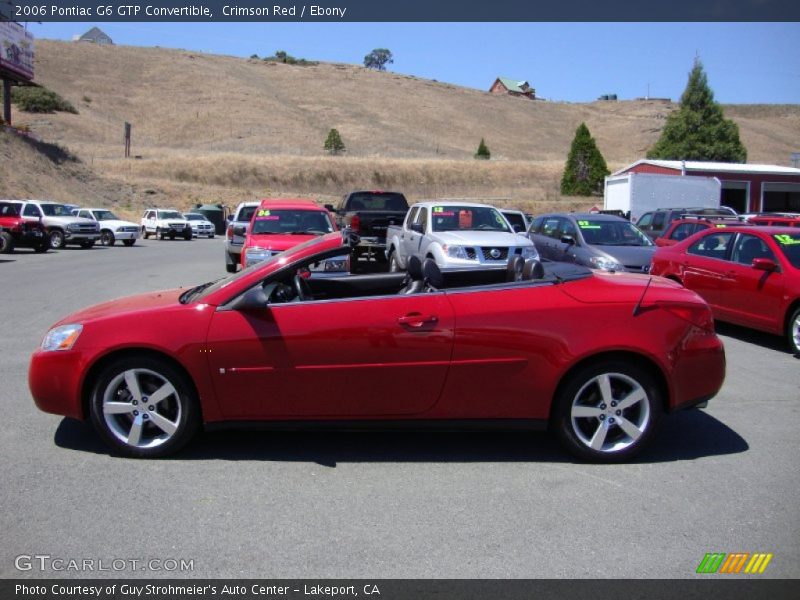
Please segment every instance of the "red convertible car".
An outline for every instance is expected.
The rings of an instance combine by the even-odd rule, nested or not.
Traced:
[[[653,258],[651,273],[672,279],[695,291],[709,303],[716,319],[780,335],[785,335],[793,352],[800,353],[800,231],[796,228],[760,226],[739,226],[704,230],[674,246],[659,248]]]
[[[608,462],[628,459],[653,441],[662,413],[704,404],[720,390],[726,361],[707,304],[693,292],[665,279],[619,273],[600,274],[575,265],[559,264],[544,270],[538,261],[510,265],[507,271],[440,272],[433,261],[411,263],[408,272],[320,278],[306,278],[308,266],[326,259],[350,254],[358,241],[347,231],[316,238],[220,281],[185,289],[149,293],[89,307],[60,321],[46,335],[30,364],[29,385],[37,406],[44,411],[92,421],[98,432],[118,453],[136,457],[154,457],[176,452],[202,427],[241,425],[252,420],[271,427],[440,427],[550,427],[569,450],[582,459]]]

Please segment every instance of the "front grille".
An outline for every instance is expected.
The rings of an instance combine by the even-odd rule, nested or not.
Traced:
[[[81,233],[95,233],[99,230],[98,229],[96,225],[86,224],[80,224],[77,231]]]
[[[484,261],[492,261],[507,260],[509,248],[505,247],[483,247],[481,249]]]
[[[139,230],[138,227],[132,226],[124,226],[120,228],[119,227],[118,231],[123,232],[136,232]]]
[[[474,248],[468,247],[464,250],[466,250],[467,258],[471,260],[475,260],[476,258],[476,252]]]
[[[180,223],[170,223],[169,222],[168,227],[178,230],[182,230],[184,228],[184,224]]]

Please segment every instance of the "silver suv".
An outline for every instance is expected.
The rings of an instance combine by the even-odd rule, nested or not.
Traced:
[[[51,248],[56,249],[62,248],[68,244],[77,244],[84,248],[91,248],[100,237],[100,230],[97,222],[87,219],[73,216],[67,206],[56,202],[39,200],[14,201],[21,206],[20,215],[27,221],[40,221],[46,229]]]
[[[253,215],[261,202],[256,201],[254,202],[244,202],[239,204],[233,214],[229,217],[229,221],[226,232],[225,257],[226,270],[230,273],[235,273],[241,261],[241,254],[247,228],[248,228]],[[237,227],[244,227],[244,233],[238,236],[234,231]]]

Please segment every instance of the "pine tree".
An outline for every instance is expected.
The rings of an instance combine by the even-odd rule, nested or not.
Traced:
[[[491,156],[490,150],[488,148],[485,143],[485,139],[481,138],[478,148],[474,156],[475,159],[480,159],[489,160]]]
[[[605,177],[610,174],[605,161],[589,131],[585,123],[581,123],[577,129],[571,147],[561,182],[561,193],[565,195],[574,195],[587,196],[600,192]]]
[[[329,133],[324,143],[324,149],[330,154],[335,155],[345,151],[345,145],[337,129],[332,128]]]
[[[714,95],[708,84],[707,77],[699,60],[696,60],[681,99],[680,108],[669,115],[660,138],[648,154],[648,158],[680,160],[698,160],[728,162],[746,162],[747,152],[739,137],[739,129],[735,122],[724,118],[722,107],[714,100]]]

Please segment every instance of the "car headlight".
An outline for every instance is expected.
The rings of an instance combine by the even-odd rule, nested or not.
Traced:
[[[533,246],[526,246],[522,248],[521,255],[523,259],[531,259],[529,258],[539,259],[539,254],[536,248],[532,245]]]
[[[469,260],[465,247],[461,246],[450,245],[446,245],[443,247],[448,257],[465,260]]]
[[[49,330],[41,344],[42,351],[59,351],[71,349],[77,340],[83,328],[81,324],[69,324],[57,327]]]
[[[609,271],[620,271],[624,270],[623,266],[618,262],[610,258],[601,256],[595,256],[588,259],[592,267]]]
[[[247,266],[263,261],[271,257],[273,253],[271,250],[266,249],[258,247],[250,247],[245,250],[245,262]]]
[[[328,259],[324,261],[324,272],[348,272],[350,267],[350,262],[349,257],[344,257],[346,258]]]
[[[78,224],[70,223],[71,224],[67,224],[66,229],[70,231],[74,231],[79,229],[79,225]]]

